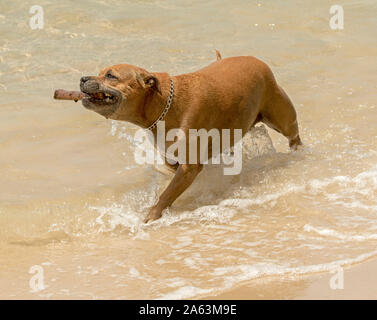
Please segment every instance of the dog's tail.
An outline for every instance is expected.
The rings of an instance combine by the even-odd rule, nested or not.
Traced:
[[[221,60],[222,58],[222,57],[219,51],[217,50],[215,50],[216,52],[217,61]]]

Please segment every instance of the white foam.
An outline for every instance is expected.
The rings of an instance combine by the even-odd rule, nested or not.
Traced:
[[[330,206],[339,205],[346,208],[357,208],[377,211],[377,205],[369,204],[365,203],[361,200],[357,200],[353,199],[355,189],[359,190],[360,194],[362,188],[369,189],[377,188],[377,168],[374,167],[369,170],[361,173],[353,177],[337,176],[320,180],[316,179],[309,180],[306,184],[286,184],[282,189],[278,191],[257,196],[250,199],[246,198],[230,198],[222,200],[217,204],[200,206],[192,211],[178,211],[174,207],[166,210],[162,218],[150,224],[154,228],[165,227],[181,221],[190,220],[201,223],[228,223],[239,211],[236,209],[247,209],[255,205],[259,206],[268,203],[274,204],[278,199],[287,195],[309,191],[313,193],[324,192],[331,201]],[[141,190],[126,194],[124,203],[118,204],[113,204],[108,207],[90,207],[100,213],[95,222],[99,225],[98,232],[106,232],[114,230],[118,226],[126,227],[139,238],[143,238],[147,239],[149,235],[145,231],[147,227],[143,223],[143,219],[147,212],[147,208],[153,204],[156,198],[156,191],[149,190],[139,191]],[[347,235],[334,234],[335,231],[317,230],[317,233],[322,233],[322,235],[332,235],[340,239],[359,240],[376,239],[376,234],[345,236]],[[326,191],[326,187],[334,183],[340,184],[341,188],[337,188],[337,194]],[[315,232],[314,228],[308,225],[304,231],[308,231],[311,227],[311,231]],[[368,197],[367,201],[372,201]]]
[[[134,278],[134,277],[138,277],[140,276],[140,272],[134,267],[130,267],[129,272],[130,276]]]
[[[129,227],[131,232],[136,233],[138,230],[141,223],[141,218],[134,214],[134,212],[130,212],[122,205],[113,204],[109,207],[91,207],[89,208],[98,212],[99,212],[99,216],[96,218],[96,222],[99,226],[98,232],[103,233],[101,232],[106,232],[113,231],[118,226],[122,226]]]
[[[359,241],[372,240],[377,239],[377,234],[373,234],[353,235],[347,235],[331,229],[315,227],[309,224],[305,224],[303,228],[305,232],[314,232],[320,235],[325,236],[329,236],[344,240],[351,241],[356,240],[354,241]]]
[[[177,278],[172,278],[167,280],[166,283],[167,281],[166,285],[169,287],[175,288],[178,287],[184,287],[184,286],[186,282],[184,279],[176,277]]]
[[[352,194],[356,193],[364,195],[369,195],[377,190],[377,165],[367,170],[362,172],[353,177],[345,176],[335,176],[330,178],[326,178],[321,180],[317,179],[313,179],[309,181],[308,186],[313,191],[320,190],[332,184],[337,184],[343,188],[343,192]]]
[[[222,199],[216,204],[206,205],[200,206],[200,201],[207,202],[218,200],[216,193],[198,192],[194,195],[199,201],[197,210],[179,212],[173,208],[168,210],[164,213],[163,218],[151,224],[154,228],[167,226],[185,220],[193,220],[203,222],[224,222],[229,221],[238,211],[235,209],[247,209],[252,206],[268,204],[274,206],[277,200],[289,194],[309,192],[313,194],[324,193],[329,201],[331,206],[336,205],[352,209],[356,208],[377,211],[377,203],[367,203],[361,199],[353,199],[355,193],[366,195],[371,195],[377,188],[377,165],[353,177],[341,175],[322,179],[312,179],[305,183],[298,184],[292,183],[285,184],[276,189],[279,191],[254,196],[254,193],[245,191],[244,194],[250,193],[250,198],[240,197],[239,196]],[[142,218],[147,212],[135,214],[135,209],[131,208],[125,208],[121,203],[120,207],[111,207],[105,214],[106,208],[101,208],[102,213],[96,222],[103,223],[102,218],[111,213],[111,217],[108,221],[110,224],[110,229],[120,225],[130,228],[132,232],[139,229]],[[270,153],[274,151],[272,142],[264,125],[253,128],[244,138],[244,153],[248,154],[248,158]],[[120,139],[125,139],[130,142],[133,148],[138,144],[128,132],[131,128],[124,124],[113,120],[110,134],[115,135]],[[207,188],[206,181],[199,180],[196,186],[199,191]],[[331,184],[339,184],[336,193],[326,190]],[[156,193],[148,196],[151,200]],[[131,198],[128,194],[126,202]]]
[[[216,277],[220,276],[224,278],[223,287],[218,289],[219,291],[230,288],[239,283],[240,282],[250,280],[264,276],[282,275],[295,276],[303,275],[312,273],[325,272],[335,270],[339,267],[343,267],[349,265],[362,262],[377,255],[377,250],[371,252],[359,255],[358,257],[354,258],[339,260],[327,263],[315,265],[311,265],[295,267],[291,267],[270,263],[262,263],[250,265],[249,264],[245,264],[234,266],[215,268],[212,275]]]
[[[306,187],[299,185],[290,184],[286,186],[285,186],[284,190],[269,194],[268,194],[251,199],[226,199],[220,202],[219,205],[222,206],[231,206],[241,208],[247,208],[253,205],[261,205],[266,203],[272,201],[279,199],[281,197],[290,193],[303,191]]]
[[[173,300],[177,299],[177,300],[181,299],[185,299],[199,295],[208,294],[214,290],[212,289],[204,289],[192,286],[184,286],[172,292],[163,295],[158,298],[157,300]]]

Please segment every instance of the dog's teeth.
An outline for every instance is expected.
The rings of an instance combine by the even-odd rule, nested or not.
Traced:
[[[95,98],[100,100],[104,98],[104,94],[100,92],[96,93],[94,95]]]

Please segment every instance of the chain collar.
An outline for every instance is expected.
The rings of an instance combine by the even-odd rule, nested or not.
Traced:
[[[172,100],[173,102],[174,92],[174,82],[172,78],[170,80],[171,84],[170,91],[167,103],[166,104],[164,109],[161,114],[156,121],[155,121],[146,129],[152,131],[157,125],[157,123],[163,119],[167,113],[171,106]]]

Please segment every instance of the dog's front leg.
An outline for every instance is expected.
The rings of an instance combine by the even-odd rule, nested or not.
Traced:
[[[151,208],[148,215],[144,221],[145,223],[159,219],[162,215],[162,211],[173,203],[192,183],[204,166],[201,164],[181,164],[178,168],[174,177],[166,189],[161,195],[157,204]]]

